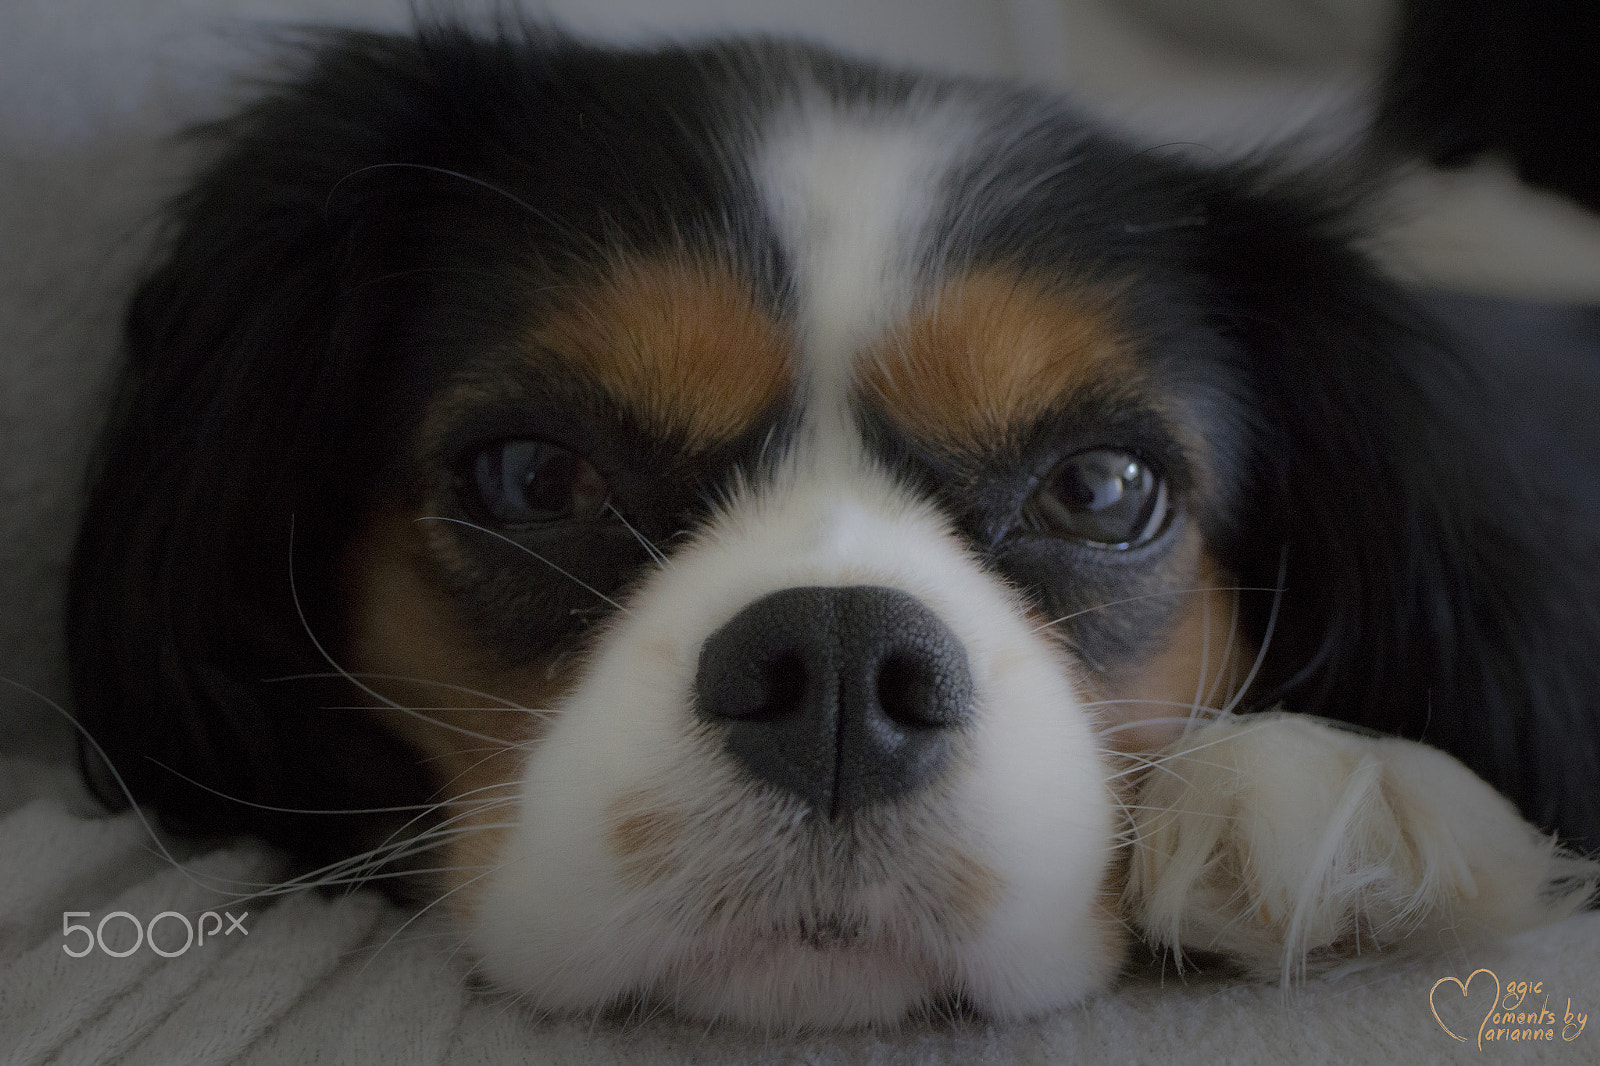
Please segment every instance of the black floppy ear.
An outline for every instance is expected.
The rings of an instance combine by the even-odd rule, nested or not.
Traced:
[[[226,146],[173,211],[174,231],[162,263],[139,289],[126,319],[127,369],[101,442],[72,569],[68,631],[76,712],[139,802],[154,802],[170,821],[195,830],[251,830],[308,855],[339,854],[351,844],[361,819],[269,811],[256,806],[338,810],[414,802],[422,779],[398,745],[357,714],[324,709],[351,702],[347,689],[270,678],[331,671],[309,636],[333,642],[337,618],[330,599],[333,561],[378,465],[382,462],[380,367],[366,355],[376,348],[357,300],[346,295],[352,264],[364,254],[354,236],[359,220],[328,196],[341,177],[385,152],[342,114],[377,53],[398,68],[407,42],[353,35],[339,38],[312,78],[208,132]]]
[[[1420,739],[1451,752],[1520,804],[1527,818],[1589,847],[1600,845],[1600,716],[1593,705],[1600,686],[1600,602],[1594,531],[1577,530],[1532,489],[1504,439],[1503,412],[1461,337],[1451,335],[1354,249],[1346,195],[1246,173],[1234,175],[1239,188],[1273,191],[1220,195],[1212,202],[1203,270],[1213,280],[1217,326],[1240,350],[1262,414],[1239,522],[1220,548],[1244,585],[1273,587],[1284,559],[1286,576],[1255,702],[1285,701],[1290,708]],[[1258,637],[1265,632],[1274,597],[1257,595],[1250,607]]]

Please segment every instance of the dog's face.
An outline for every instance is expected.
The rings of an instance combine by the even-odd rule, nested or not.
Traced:
[[[1104,138],[1048,97],[881,72],[813,52],[762,46],[627,55],[538,40],[482,43],[448,31],[423,42],[346,37],[303,84],[241,118],[231,148],[183,208],[187,234],[134,308],[135,404],[167,407],[185,471],[115,476],[90,516],[130,550],[87,536],[79,565],[80,641],[117,612],[94,598],[128,567],[111,556],[161,545],[164,580],[221,603],[163,628],[178,657],[221,665],[175,682],[163,666],[110,679],[84,666],[79,698],[92,716],[99,685],[156,694],[161,707],[225,701],[211,746],[185,743],[172,761],[267,803],[354,807],[416,778],[444,805],[420,842],[485,976],[542,1008],[588,1010],[637,996],[699,1015],[775,1025],[883,1022],[949,999],[1004,1017],[1068,1002],[1107,980],[1122,959],[1123,806],[1138,763],[1185,719],[1294,682],[1334,695],[1366,685],[1358,653],[1383,630],[1347,626],[1334,660],[1326,627],[1370,606],[1357,579],[1374,550],[1341,534],[1384,512],[1374,480],[1404,486],[1411,458],[1385,451],[1416,388],[1376,352],[1388,298],[1309,205]],[[249,685],[312,659],[303,627],[362,690],[367,709],[335,719],[313,699]],[[182,477],[184,510],[142,521],[132,492]],[[1292,514],[1305,575],[1270,641]],[[1330,426],[1326,452],[1299,440],[1298,426],[1333,412],[1351,424]]]
[[[547,1007],[586,1008],[638,992],[697,1014],[761,1023],[890,1020],[936,996],[956,995],[989,1012],[1012,1015],[1067,1001],[1104,981],[1119,963],[1115,747],[1136,744],[1141,717],[1180,718],[1225,690],[1232,585],[1206,550],[1201,518],[1215,507],[1223,371],[1179,362],[1139,326],[1128,297],[1145,262],[1097,262],[1068,224],[1021,256],[1008,255],[1015,233],[1084,212],[1055,171],[1078,150],[1059,113],[1004,115],[995,100],[840,93],[802,65],[757,109],[731,85],[704,87],[677,105],[678,135],[635,160],[625,124],[585,132],[585,102],[548,120],[567,128],[566,166],[608,174],[577,206],[610,225],[562,255],[511,235],[526,226],[583,227],[581,217],[539,218],[553,175],[503,189],[527,208],[467,188],[449,194],[500,219],[494,340],[450,352],[422,390],[389,491],[371,502],[342,558],[349,596],[341,664],[361,676],[421,678],[433,685],[368,682],[402,707],[451,705],[432,721],[375,711],[426,755],[445,791],[462,795],[448,881],[486,975]],[[641,241],[630,213],[671,220],[672,234]],[[485,314],[445,299],[428,316]],[[695,175],[679,189],[659,179],[662,171]],[[529,159],[552,156],[530,131]]]

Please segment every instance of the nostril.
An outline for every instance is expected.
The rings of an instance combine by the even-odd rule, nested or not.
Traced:
[[[780,647],[756,652],[740,641],[736,646],[708,659],[702,666],[697,683],[699,713],[709,718],[756,723],[777,722],[803,714],[813,681],[813,671],[809,668],[803,649]]]
[[[900,726],[911,728],[936,728],[949,724],[950,717],[942,691],[941,672],[923,657],[912,654],[896,653],[887,657],[880,665],[876,686],[877,702],[885,715]]]
[[[752,721],[775,721],[799,713],[805,704],[808,671],[803,656],[797,651],[784,651],[771,658],[760,667],[762,696],[758,704],[742,717]]]

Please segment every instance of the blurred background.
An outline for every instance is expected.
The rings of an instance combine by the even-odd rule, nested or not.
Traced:
[[[60,657],[60,599],[85,459],[114,358],[120,306],[150,244],[153,214],[180,182],[186,156],[171,135],[188,124],[222,113],[249,93],[248,75],[270,63],[263,28],[314,21],[397,28],[411,17],[404,0],[5,0],[0,5],[0,254],[0,675],[61,700],[67,687]],[[947,71],[1019,79],[1069,90],[1107,120],[1152,143],[1183,142],[1203,154],[1225,156],[1290,135],[1313,151],[1347,142],[1369,120],[1405,14],[1401,0],[546,0],[521,6],[581,33],[632,41],[746,30],[799,35],[870,56]],[[1563,196],[1526,187],[1504,155],[1457,150],[1452,171],[1419,164],[1398,184],[1374,249],[1395,272],[1413,281],[1468,291],[1600,303],[1600,220]],[[0,750],[61,749],[66,727],[33,696],[0,691]],[[1531,20],[1555,6],[1542,2],[1498,5]],[[1497,60],[1493,35],[1476,43],[1486,61]],[[1579,54],[1600,55],[1600,41],[1579,42]],[[1415,8],[1448,6],[1453,0],[1410,0]],[[1567,10],[1595,9],[1590,0],[1567,0]],[[1455,0],[1463,9],[1493,6],[1486,0]],[[1592,411],[1600,396],[1567,399]],[[1571,131],[1592,145],[1596,126]]]

